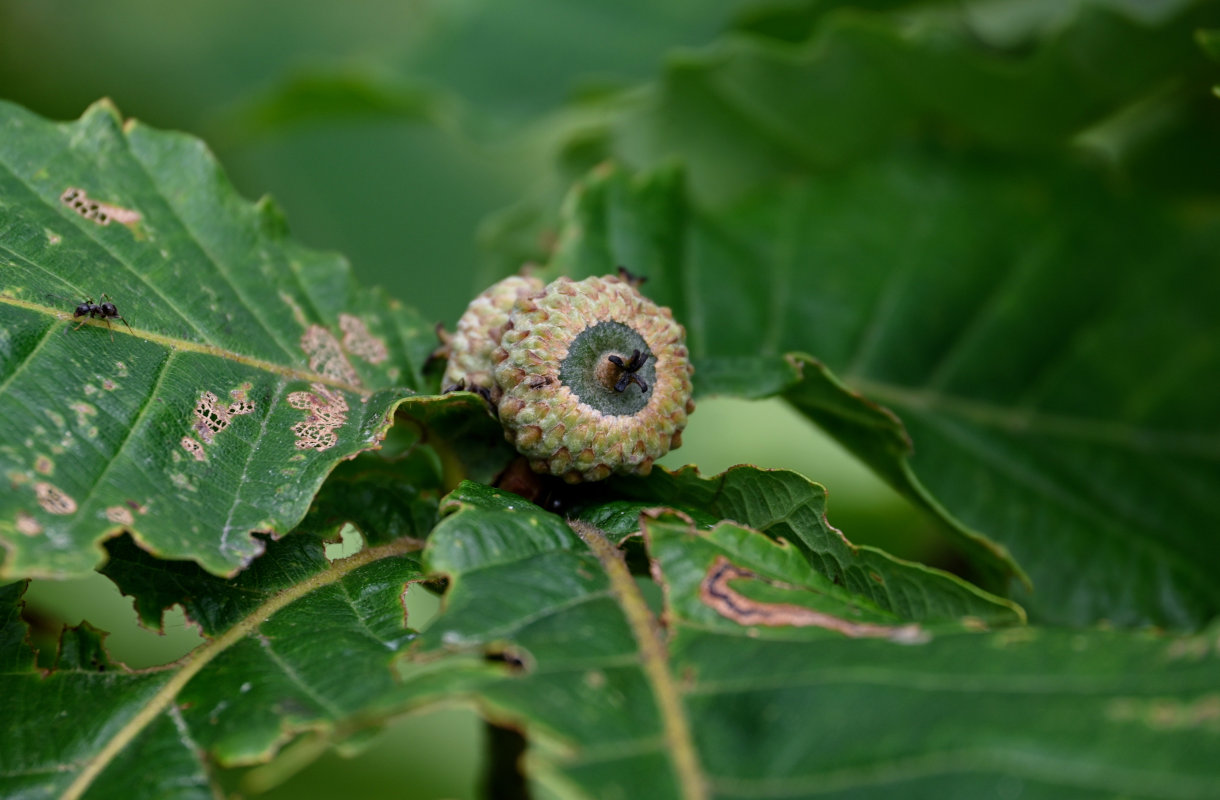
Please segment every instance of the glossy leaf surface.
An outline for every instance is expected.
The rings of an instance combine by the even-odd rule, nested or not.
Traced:
[[[629,263],[651,278],[645,289],[687,323],[697,393],[780,393],[914,501],[952,525],[985,570],[1003,571],[1008,552],[1033,581],[1034,593],[1021,598],[1043,619],[1195,625],[1220,611],[1220,595],[1209,576],[1220,567],[1220,550],[1205,532],[1220,522],[1212,496],[1220,492],[1220,440],[1206,387],[1220,376],[1220,328],[1211,310],[1220,296],[1220,273],[1207,267],[1220,223],[1205,212],[1205,222],[1116,196],[1088,176],[1063,168],[1010,168],[903,157],[766,193],[725,214],[703,212],[687,203],[678,174],[600,169],[570,198],[554,266],[578,274],[603,273],[615,263]]]
[[[612,535],[639,531],[639,514],[648,508],[659,506],[686,511],[703,529],[729,519],[792,544],[803,553],[814,569],[834,583],[907,620],[939,620],[974,617],[983,625],[1008,625],[1024,621],[1021,609],[950,574],[895,558],[873,547],[854,545],[846,535],[828,523],[826,489],[795,472],[740,466],[704,479],[691,467],[672,473],[661,469],[647,478],[620,478],[611,482],[613,493],[627,499],[593,505],[580,515]]]
[[[168,558],[193,558],[215,573],[232,573],[262,551],[252,531],[285,532],[302,517],[321,481],[338,461],[378,445],[396,402],[422,386],[421,368],[436,338],[413,314],[373,292],[356,290],[340,257],[305,250],[286,237],[278,214],[268,202],[253,207],[236,195],[199,141],[121,121],[104,102],[76,122],[55,125],[7,104],[0,108],[0,265],[0,327],[5,333],[0,363],[0,466],[12,490],[0,497],[0,541],[6,550],[5,575],[79,575],[101,560],[100,540],[126,528],[149,550]],[[72,316],[86,298],[96,306],[109,301],[124,320]]]
[[[982,634],[978,608],[931,614],[917,602],[880,604],[870,586],[860,592],[830,576],[855,571],[735,522],[713,521],[697,527],[679,512],[645,511],[638,521],[655,584],[635,578],[596,525],[561,518],[502,491],[467,482],[442,503],[443,519],[432,532],[419,566],[407,538],[328,564],[317,538],[300,534],[267,545],[267,552],[236,580],[216,579],[197,566],[157,560],[124,539],[111,543],[110,573],[153,625],[166,605],[182,602],[209,641],[177,663],[133,674],[106,656],[99,633],[86,627],[65,632],[57,664],[45,675],[35,668],[19,616],[20,584],[5,587],[0,632],[4,695],[19,712],[20,727],[0,751],[0,787],[32,796],[206,796],[222,778],[217,768],[261,763],[305,732],[322,741],[342,738],[427,703],[468,699],[493,721],[521,727],[528,737],[527,776],[541,793],[696,798],[750,796],[782,786],[788,795],[874,796],[991,790],[1016,783],[1036,797],[1113,793],[1117,774],[1132,797],[1207,797],[1220,740],[1208,720],[1215,696],[1215,631],[1184,637],[1132,633],[1013,628]],[[741,468],[707,480],[685,473],[641,480],[631,494],[670,497],[722,513],[771,519],[768,528],[797,538],[805,524],[819,529],[820,488],[794,475]],[[442,612],[420,636],[404,625],[401,592],[427,573],[448,579]],[[886,573],[886,585],[910,598],[943,596],[947,577],[928,571]],[[776,481],[787,487],[787,503],[762,508],[752,489]],[[78,725],[55,725],[68,696],[79,696]],[[637,499],[585,510],[612,521]],[[142,766],[139,786],[118,779],[135,764]]]
[[[969,633],[956,624],[912,625],[814,574],[800,552],[731,522],[700,531],[676,515],[647,516],[642,528],[664,607],[652,607],[598,545],[589,547],[557,518],[484,489],[467,486],[446,504],[452,512],[433,533],[424,561],[451,578],[444,612],[419,640],[424,651],[498,653],[517,666],[514,675],[477,686],[474,696],[493,716],[523,725],[532,745],[526,761],[541,793],[673,797],[794,797],[983,796],[1017,785],[1031,797],[1207,797],[1218,779],[1210,756],[1220,745],[1214,725],[1204,721],[1215,702],[1215,630],[1189,638],[1137,633],[1014,628],[989,634]]]
[[[303,536],[269,544],[266,553],[236,582],[210,576],[194,564],[178,566],[153,559],[130,543],[115,552],[114,571],[139,598],[143,616],[160,618],[156,603],[182,600],[209,640],[173,665],[134,672],[108,658],[101,633],[86,625],[64,631],[57,660],[45,675],[36,668],[18,612],[22,582],[4,588],[3,658],[11,665],[0,678],[10,729],[0,753],[0,789],[5,796],[126,797],[213,797],[212,762],[224,766],[264,762],[301,731],[353,733],[356,715],[398,688],[389,664],[412,637],[401,600],[407,582],[421,577],[408,540],[366,551],[345,561],[327,563],[320,543]],[[166,595],[174,585],[180,594]]]

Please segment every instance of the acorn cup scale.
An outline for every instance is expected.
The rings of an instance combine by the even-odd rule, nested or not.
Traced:
[[[533,276],[512,276],[497,283],[477,296],[469,305],[458,322],[456,332],[446,338],[442,351],[449,359],[442,381],[446,389],[463,389],[484,393],[493,404],[500,394],[491,372],[491,355],[499,343],[501,333],[508,322],[511,310],[518,299],[543,289],[544,282]]]
[[[617,276],[592,277],[577,282],[563,276],[545,287],[531,291],[516,278],[506,279],[475,299],[452,340],[446,380],[461,374],[466,389],[486,385],[485,395],[497,409],[507,439],[527,458],[533,471],[560,476],[570,483],[599,480],[614,473],[647,475],[656,459],[681,443],[681,433],[694,406],[691,397],[691,368],[682,326],[674,321],[671,311],[642,296],[625,270]],[[516,298],[504,320],[488,311],[509,294]],[[491,322],[491,329],[477,330],[478,322]],[[460,336],[471,342],[455,346]]]

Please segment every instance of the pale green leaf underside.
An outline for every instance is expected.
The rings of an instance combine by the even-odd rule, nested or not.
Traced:
[[[420,369],[435,338],[414,315],[375,293],[355,290],[342,258],[308,251],[286,237],[277,211],[267,203],[252,206],[237,196],[202,143],[188,137],[121,123],[112,107],[102,102],[76,122],[55,125],[10,105],[0,106],[0,468],[11,490],[0,497],[0,542],[6,551],[4,575],[81,575],[101,560],[100,541],[124,528],[163,558],[193,558],[215,573],[233,573],[262,550],[252,531],[285,532],[300,519],[321,482],[337,461],[378,444],[396,402],[420,387]],[[77,303],[107,294],[125,320],[91,320],[77,330],[72,315]]]

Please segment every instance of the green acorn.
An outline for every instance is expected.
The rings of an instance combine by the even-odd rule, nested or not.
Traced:
[[[593,277],[577,282],[563,276],[542,291],[517,300],[493,354],[494,379],[501,392],[498,411],[507,438],[528,459],[535,472],[549,472],[571,482],[601,480],[613,472],[646,475],[655,460],[680,445],[681,433],[694,406],[691,397],[691,373],[684,328],[673,320],[671,311],[643,297],[625,272],[619,276]]]
[[[442,384],[447,390],[464,389],[484,394],[493,404],[499,399],[499,392],[492,375],[492,356],[514,304],[518,299],[541,291],[546,284],[536,277],[518,275],[503,279],[480,294],[470,303],[458,322],[456,332],[446,337],[443,353],[449,357]]]

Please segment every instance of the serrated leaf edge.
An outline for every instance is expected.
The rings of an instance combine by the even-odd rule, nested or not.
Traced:
[[[340,561],[333,562],[330,568],[314,575],[270,598],[220,636],[201,646],[174,665],[182,667],[89,761],[61,796],[61,800],[79,800],[105,768],[146,728],[168,709],[179,692],[208,664],[221,653],[249,635],[262,623],[293,602],[319,589],[336,582],[359,568],[383,559],[406,554],[420,550],[420,543],[413,539],[402,539],[389,544],[364,550]]]

